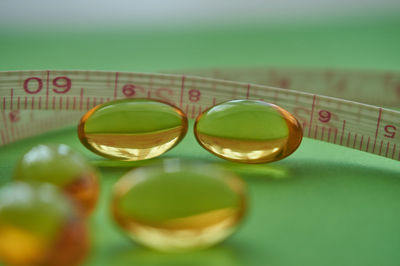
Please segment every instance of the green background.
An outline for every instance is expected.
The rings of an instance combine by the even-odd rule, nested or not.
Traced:
[[[277,265],[386,265],[400,265],[400,171],[399,162],[305,138],[298,151],[284,160],[266,165],[237,165],[225,162],[209,154],[197,144],[191,131],[177,147],[161,157],[178,157],[216,162],[227,165],[242,175],[248,184],[250,203],[247,217],[238,232],[222,244],[207,250],[185,254],[162,254],[145,249],[133,243],[115,227],[108,213],[109,193],[111,186],[129,167],[120,167],[102,160],[88,151],[79,143],[74,127],[26,140],[0,148],[0,182],[9,182],[16,161],[24,152],[37,143],[65,143],[88,156],[96,164],[101,166],[102,186],[100,203],[90,221],[92,240],[92,249],[84,265]],[[213,67],[282,66],[323,67],[400,70],[400,19],[368,19],[280,26],[268,25],[215,26],[211,28],[142,30],[135,28],[102,29],[74,31],[53,29],[45,31],[0,29],[0,70],[39,69],[81,69],[148,72],[153,71]]]

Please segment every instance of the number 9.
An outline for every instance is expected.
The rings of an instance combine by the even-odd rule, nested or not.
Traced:
[[[326,123],[330,121],[331,117],[331,113],[329,111],[325,110],[321,110],[320,112],[319,110],[319,119],[318,117],[319,121],[320,121],[324,123]]]

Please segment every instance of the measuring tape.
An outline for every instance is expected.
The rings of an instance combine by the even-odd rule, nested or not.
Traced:
[[[121,98],[145,98],[162,100],[180,107],[190,119],[194,119],[207,108],[224,101],[235,99],[256,99],[273,103],[284,108],[293,114],[303,126],[303,136],[371,153],[400,161],[400,112],[392,109],[400,107],[400,73],[394,72],[287,69],[270,68],[266,69],[218,70],[183,71],[184,75],[180,74],[154,74],[119,72],[87,71],[14,71],[0,72],[0,106],[1,110],[0,135],[0,147],[21,139],[77,123],[82,114],[98,104]],[[346,99],[335,98],[331,96],[339,96]]]

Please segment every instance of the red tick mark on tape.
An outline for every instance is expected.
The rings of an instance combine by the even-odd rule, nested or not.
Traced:
[[[347,120],[343,120],[342,130],[341,134],[340,143],[341,146],[343,143],[343,138],[345,129],[346,121]]]
[[[81,88],[80,95],[80,103],[79,110],[82,110],[83,106],[83,88]]]
[[[116,72],[115,75],[114,90],[114,99],[117,99],[117,90],[118,84],[119,72]]]
[[[182,109],[183,104],[183,100],[184,88],[185,76],[182,76],[181,81],[181,85],[180,100],[180,108]]]
[[[375,152],[375,150],[377,138],[379,131],[379,127],[382,113],[382,109],[380,107],[379,110],[377,122],[376,131],[375,136],[374,143],[373,147],[372,152]]]
[[[328,142],[330,142],[331,132],[331,128],[328,128]]]
[[[47,76],[46,81],[46,109],[48,109],[48,105],[49,91],[49,79],[50,71],[46,71]]]
[[[347,139],[346,146],[349,147],[349,142],[351,137],[351,133],[349,131],[348,134]]]
[[[250,84],[248,84],[247,87],[246,95],[246,99],[249,99],[250,91]]]
[[[314,139],[317,139],[318,125],[315,125],[314,132]]]
[[[10,108],[12,111],[13,107],[13,96],[14,92],[13,94],[13,88],[11,88],[11,97]]]
[[[385,156],[386,158],[388,155],[388,154],[390,142],[388,140],[387,144]]]
[[[353,145],[353,148],[355,148],[357,137],[358,136],[357,133],[355,133]]]
[[[316,98],[316,95],[313,95],[312,108],[311,107],[310,120],[309,122],[308,137],[312,136],[311,135],[312,123],[314,111]]]

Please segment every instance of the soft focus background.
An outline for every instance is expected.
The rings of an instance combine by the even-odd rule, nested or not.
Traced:
[[[243,66],[309,66],[394,69],[399,67],[397,50],[400,24],[400,2],[396,0],[347,0],[331,1],[325,0],[253,1],[236,0],[232,1],[215,0],[199,1],[163,1],[159,0],[143,1],[78,1],[52,1],[48,0],[30,1],[1,0],[0,5],[0,70],[27,69],[48,69],[52,68],[150,71],[194,67]]]
[[[210,0],[204,1],[99,1],[1,0],[0,5],[0,70],[45,69],[79,69],[150,72],[193,68],[275,66],[400,70],[400,1],[393,0],[337,1],[307,0],[273,1]],[[91,220],[93,247],[84,265],[280,265],[386,265],[400,265],[400,169],[399,162],[316,141],[305,139],[297,152],[285,160],[268,165],[252,166],[243,165],[240,172],[248,183],[250,195],[249,215],[237,234],[221,245],[204,251],[185,254],[162,254],[141,248],[120,234],[108,216],[108,198],[110,187],[128,168],[102,167],[102,197],[99,206]],[[75,129],[71,128],[6,146],[0,149],[0,182],[4,183],[10,180],[15,162],[32,145],[45,142],[59,142],[68,144],[93,159],[97,158],[82,147],[77,139]],[[201,149],[190,133],[181,144],[163,157],[184,157],[225,163]]]

